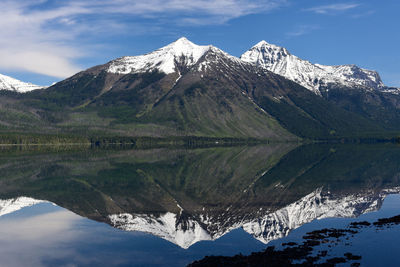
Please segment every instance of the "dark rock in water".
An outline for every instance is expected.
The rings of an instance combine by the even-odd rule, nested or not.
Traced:
[[[398,215],[393,217],[387,218],[377,219],[379,220],[373,223],[376,226],[381,227],[387,225],[395,224],[396,225],[400,224],[400,215]]]
[[[303,243],[305,246],[309,246],[312,247],[317,246],[321,244],[321,242],[317,240],[308,240]]]
[[[359,260],[363,257],[356,255],[352,255],[354,254],[347,252],[349,253],[345,253],[344,256],[349,260]]]
[[[359,228],[363,226],[369,226],[372,224],[366,221],[362,221],[360,222],[352,222],[350,225],[351,228]]]
[[[308,234],[303,237],[305,239],[317,240],[318,238],[319,240],[333,237],[334,238],[338,238],[344,236],[349,233],[354,234],[358,232],[354,230],[344,229],[321,229],[323,230],[318,230],[307,233]]]
[[[320,257],[325,257],[326,256],[328,252],[325,250],[324,251],[320,251],[318,255]]]
[[[346,263],[347,260],[344,258],[340,257],[337,257],[329,259],[328,258],[327,263],[337,264],[340,263]]]

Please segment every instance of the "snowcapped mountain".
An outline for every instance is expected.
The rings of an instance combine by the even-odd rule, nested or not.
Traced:
[[[268,114],[264,112],[257,102],[251,97],[252,91],[262,90],[270,84],[274,84],[274,89],[267,92],[268,94],[277,89],[275,80],[285,80],[281,84],[288,81],[280,76],[272,73],[266,74],[260,69],[211,45],[200,46],[195,44],[185,38],[181,38],[176,41],[157,50],[144,55],[123,57],[81,72],[48,88],[46,92],[57,92],[64,95],[69,94],[67,98],[72,100],[67,104],[73,106],[79,105],[90,106],[100,109],[113,106],[125,107],[131,114],[125,121],[139,118],[143,122],[150,122],[156,117],[158,122],[163,124],[161,131],[155,129],[150,131],[171,135],[185,135],[189,134],[188,130],[197,134],[207,130],[207,135],[223,131],[231,136],[250,136],[274,138],[282,138],[283,135],[293,137]],[[184,121],[175,118],[181,112],[185,113]],[[259,80],[259,86],[249,85]],[[177,110],[174,105],[179,105],[183,109]],[[119,116],[115,111],[113,117]],[[82,93],[82,97],[78,97],[78,93]]]
[[[319,95],[321,94],[321,90],[329,88],[331,86],[342,86],[353,88],[364,88],[368,90],[383,90],[385,87],[378,73],[374,71],[363,69],[355,65],[350,65],[328,66],[317,64],[313,64],[308,61],[299,58],[293,55],[285,48],[270,44],[265,41],[261,41],[241,56],[241,59],[247,62],[252,63],[265,69],[285,77],[301,85]]]
[[[229,57],[225,52],[211,45],[204,46],[196,45],[184,37],[183,37],[170,44],[145,55],[123,57],[110,62],[107,72],[118,74],[139,73],[143,73],[155,70],[155,69],[166,74],[174,73],[178,70],[183,67],[187,69],[195,64],[209,51],[222,53]]]
[[[400,193],[400,188],[387,189],[377,193],[355,195],[335,196],[320,188],[293,203],[283,208],[273,212],[260,209],[256,214],[248,214],[244,217],[238,217],[233,214],[222,216],[215,218],[202,214],[197,216],[190,216],[168,212],[164,214],[157,215],[147,214],[130,214],[126,213],[109,215],[110,225],[126,231],[139,231],[149,233],[164,239],[186,249],[197,242],[207,240],[215,240],[233,230],[241,227],[255,238],[266,244],[272,241],[286,236],[293,230],[316,219],[333,218],[353,218],[369,212],[379,210],[383,202],[387,195],[392,194]]]
[[[139,129],[134,135],[153,136],[187,136],[191,135],[214,136],[224,136],[246,138],[291,139],[297,137],[332,137],[332,133],[339,136],[378,130],[376,125],[362,119],[354,112],[349,112],[334,105],[284,77],[233,56],[211,45],[196,45],[185,38],[181,38],[176,41],[159,49],[144,55],[123,57],[83,71],[44,90],[43,95],[48,95],[45,100],[60,103],[71,108],[80,107],[89,107],[119,123],[139,123],[147,125]],[[294,124],[292,118],[296,117],[303,122]],[[309,110],[310,102],[316,108]],[[297,115],[287,116],[289,111]],[[132,131],[127,131],[126,135],[131,135]],[[320,114],[334,114],[326,116]]]
[[[38,86],[31,83],[26,83],[10,77],[5,75],[0,74],[0,90],[6,90],[18,92],[23,93],[28,92],[34,90],[41,89],[45,88],[42,86]]]

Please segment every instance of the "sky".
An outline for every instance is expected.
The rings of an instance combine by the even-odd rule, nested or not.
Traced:
[[[356,0],[352,1],[318,0],[115,0],[0,0],[0,73],[25,81],[41,85],[48,85],[66,78],[80,71],[96,65],[103,64],[118,57],[144,54],[166,45],[183,36],[195,43],[201,45],[213,44],[232,55],[239,56],[261,40],[285,47],[293,54],[314,63],[329,65],[355,64],[361,67],[378,71],[386,85],[400,87],[400,36],[399,32],[400,20],[400,0]]]

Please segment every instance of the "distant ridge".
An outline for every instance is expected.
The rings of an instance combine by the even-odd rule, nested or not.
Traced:
[[[35,85],[31,83],[26,83],[8,76],[0,74],[0,90],[5,90],[23,93],[39,89],[42,89],[46,87],[42,86]]]
[[[296,56],[291,54],[287,49],[276,45],[270,44],[265,41],[261,41],[244,53],[241,57],[242,60],[254,64],[267,70],[283,76],[293,81],[298,83],[317,94],[321,95],[322,91],[333,87],[362,88],[366,90],[376,90],[390,92],[398,92],[398,88],[389,88],[384,85],[378,73],[375,71],[363,69],[355,65],[347,65],[329,66],[317,64],[313,64],[306,60],[301,59]]]

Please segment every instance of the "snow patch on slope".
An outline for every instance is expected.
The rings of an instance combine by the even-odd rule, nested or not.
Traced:
[[[355,65],[349,65],[329,66],[317,64],[313,64],[308,61],[299,58],[293,55],[285,48],[270,44],[265,41],[261,41],[241,56],[242,60],[256,65],[266,70],[276,73],[301,85],[320,96],[322,88],[333,85],[340,86],[363,88],[370,90],[379,90],[385,87],[378,73],[377,72],[360,68]]]
[[[210,50],[211,46],[199,46],[183,37],[168,45],[148,54],[137,56],[133,56],[123,57],[111,62],[111,63],[107,71],[111,73],[121,74],[140,73],[151,71],[156,69],[167,74],[173,73],[177,71],[176,64],[178,63],[183,64],[189,67],[197,63],[200,58],[208,51]]]
[[[396,95],[400,95],[400,88],[388,87],[384,89],[383,88],[382,92]]]

